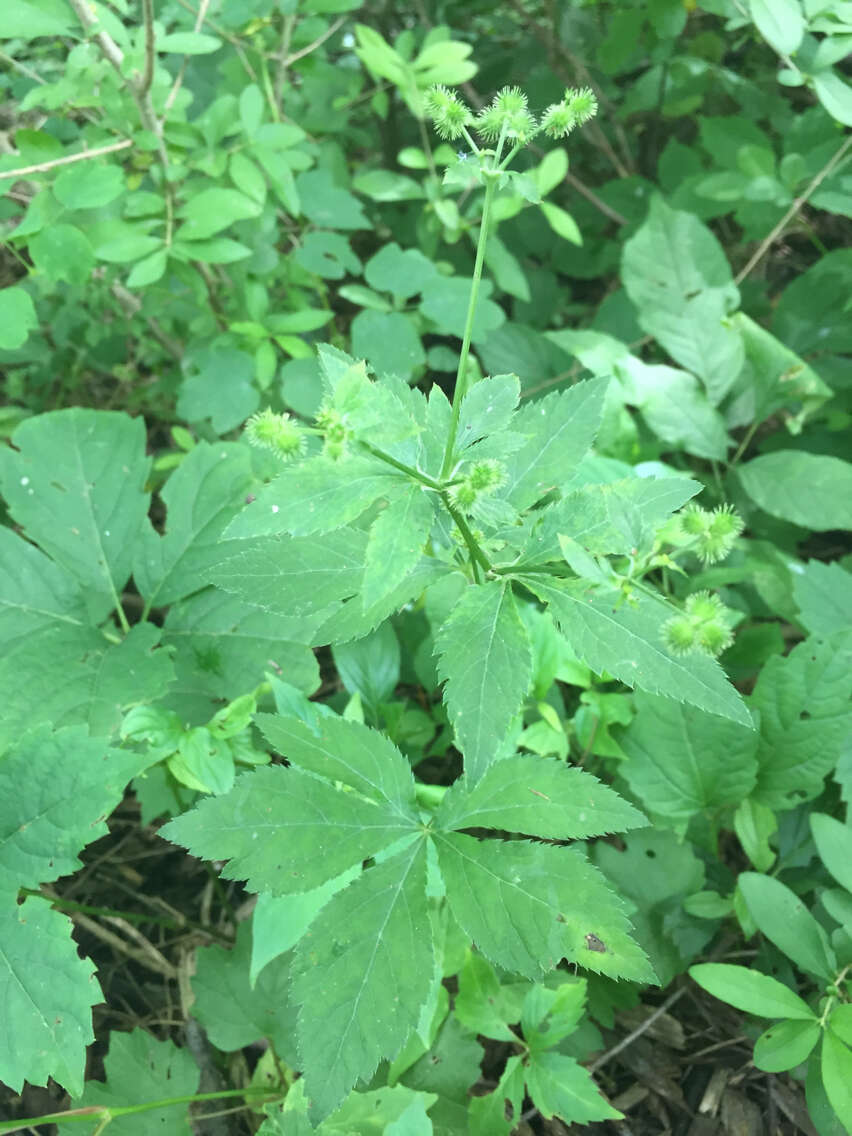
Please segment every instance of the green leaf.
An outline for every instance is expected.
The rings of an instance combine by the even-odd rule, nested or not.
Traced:
[[[22,38],[27,41],[43,36],[63,36],[71,34],[73,25],[69,24],[69,8],[63,3],[54,3],[46,4],[37,0],[16,0],[15,6],[7,6],[0,14],[0,39]]]
[[[771,515],[815,531],[852,528],[852,464],[835,457],[795,450],[781,450],[758,457],[738,467],[737,475],[744,490],[759,507]]]
[[[366,549],[361,599],[364,611],[378,603],[402,582],[419,562],[435,518],[434,498],[418,485],[410,485],[401,496],[392,498],[371,526]]]
[[[185,221],[178,231],[177,237],[182,240],[196,240],[210,237],[237,221],[254,218],[260,215],[261,207],[257,201],[234,189],[219,187],[209,187],[194,195],[177,213]]]
[[[852,574],[837,563],[826,564],[817,560],[810,560],[803,569],[793,570],[793,595],[799,613],[797,621],[814,635],[829,636],[841,629],[852,629]]]
[[[472,949],[468,947],[464,964],[458,976],[459,989],[454,1001],[453,1013],[463,1025],[474,1033],[493,1039],[513,1042],[517,1041],[517,1035],[509,1026],[518,1021],[520,1016],[519,1000],[507,987],[502,987],[490,963]]]
[[[810,913],[797,895],[777,879],[753,872],[744,872],[738,876],[738,886],[745,899],[750,914],[759,930],[800,968],[827,980],[831,980],[836,970],[836,959],[825,932]]]
[[[358,591],[362,577],[367,534],[353,529],[342,529],[324,535],[295,539],[287,536],[266,538],[250,544],[249,549],[226,559],[210,572],[211,582],[252,605],[288,617],[304,617],[325,611]]]
[[[739,295],[722,248],[708,228],[694,214],[672,210],[660,196],[652,197],[647,221],[623,246],[622,277],[626,291],[639,312],[639,322],[679,364],[703,380],[712,404],[718,404],[736,379],[744,360],[743,342],[737,331],[726,324],[727,317],[739,306]]]
[[[0,350],[16,350],[25,344],[31,330],[38,327],[38,317],[31,297],[22,287],[13,286],[0,289]]]
[[[438,276],[427,282],[422,289],[422,299],[419,310],[436,325],[440,333],[463,338],[471,287],[471,278]],[[505,322],[505,314],[500,306],[489,298],[490,288],[487,281],[483,281],[480,287],[480,295],[473,322],[472,339],[475,343],[486,338]]]
[[[37,897],[17,906],[15,890],[0,893],[0,995],[8,1020],[15,1022],[15,1031],[5,1030],[0,1035],[0,1078],[16,1092],[22,1092],[23,1082],[46,1086],[50,1077],[75,1095],[83,1089],[87,1045],[94,1041],[90,1008],[104,1000],[91,961],[80,957],[71,935],[72,922]]]
[[[337,1107],[359,1078],[369,1080],[380,1060],[396,1056],[416,1023],[432,987],[435,963],[426,897],[426,847],[421,840],[367,871],[331,900],[319,915],[297,949],[292,990],[299,1005],[299,1044],[313,1119],[321,1119]]]
[[[303,172],[297,177],[295,183],[304,215],[318,227],[340,230],[370,229],[370,224],[358,199],[336,183],[330,170],[322,169]]]
[[[442,829],[478,828],[485,827],[558,840],[578,839],[643,826],[647,823],[642,814],[591,775],[557,760],[528,754],[515,754],[490,766],[476,785],[471,787],[466,779],[457,781],[447,792],[436,815],[435,824]]]
[[[852,894],[852,829],[831,817],[821,813],[812,813],[810,817],[811,830],[821,859],[832,876]]]
[[[527,444],[507,458],[508,478],[501,495],[518,509],[528,508],[554,487],[559,487],[570,478],[574,467],[587,452],[595,438],[601,419],[607,381],[597,379],[576,384],[567,391],[554,392],[535,402],[526,402],[512,420],[512,429],[528,437]]]
[[[148,607],[166,605],[197,591],[208,569],[221,559],[220,545],[223,531],[244,506],[246,495],[255,482],[251,469],[250,454],[246,446],[230,443],[209,444],[202,441],[191,450],[170,477],[159,496],[167,507],[167,527],[162,537],[151,528],[146,529],[135,556],[133,572],[135,582]]]
[[[799,0],[749,0],[751,16],[760,33],[773,49],[780,54],[789,55],[794,54],[800,45],[805,29],[805,21]]]
[[[376,500],[406,482],[406,478],[388,465],[370,458],[352,457],[337,462],[322,455],[288,467],[272,482],[261,490],[256,497],[228,527],[225,534],[229,540],[288,532],[294,536],[305,536],[339,529],[354,520]]]
[[[144,258],[135,265],[128,276],[126,284],[128,288],[141,288],[156,282],[162,278],[167,265],[168,254],[165,249],[161,249]]]
[[[757,1068],[767,1072],[782,1072],[796,1067],[806,1061],[815,1047],[822,1031],[818,1021],[787,1020],[773,1026],[766,1030],[756,1041],[754,1052],[754,1063]]]
[[[358,275],[362,270],[361,262],[351,248],[347,238],[337,233],[315,231],[306,233],[302,238],[301,245],[293,250],[292,257],[301,267],[326,279],[342,280],[347,274]]]
[[[514,1121],[521,1115],[524,1096],[524,1070],[519,1056],[512,1056],[507,1062],[503,1073],[495,1089],[488,1095],[472,1098],[469,1108],[469,1128],[470,1136],[508,1136],[517,1126]]]
[[[533,979],[553,969],[562,958],[599,973],[641,981],[656,981],[647,959],[629,936],[629,925],[622,902],[610,891],[601,874],[574,849],[517,841],[478,840],[455,832],[435,835],[439,862],[453,916],[481,952],[495,964]],[[605,945],[605,951],[590,948],[587,936]]]
[[[525,1069],[527,1092],[541,1114],[547,1119],[558,1116],[567,1123],[581,1123],[621,1118],[623,1114],[611,1106],[601,1094],[587,1070],[578,1064],[575,1059],[552,1051],[532,1052]]]
[[[399,839],[416,831],[417,823],[391,806],[378,807],[296,768],[266,766],[239,777],[229,793],[201,801],[194,809],[169,822],[161,831],[163,836],[188,848],[195,855],[210,859],[229,859],[223,873],[227,879],[246,879],[251,891],[268,891],[276,895],[306,892],[330,880]]]
[[[396,375],[409,380],[416,370],[425,364],[426,357],[420,337],[412,318],[403,313],[368,310],[359,313],[352,322],[350,330],[352,350],[359,356],[367,359],[377,373],[383,375]]]
[[[540,577],[524,577],[524,583],[544,601],[548,603],[573,652],[597,673],[607,672],[627,685],[693,705],[724,718],[751,727],[752,720],[745,705],[716,662],[704,656],[673,657],[666,651],[661,634],[662,625],[673,610],[661,599],[641,593],[618,605],[623,598],[619,592],[593,592],[588,598],[566,587],[542,583]]]
[[[69,166],[60,173],[52,187],[53,193],[63,206],[70,209],[102,208],[117,198],[125,189],[124,171],[120,166],[89,161],[82,161]]]
[[[579,246],[583,244],[581,231],[573,216],[565,210],[550,202],[542,202],[541,209],[544,217],[557,236]]]
[[[814,89],[821,103],[826,111],[839,122],[848,126],[852,126],[852,87],[833,69],[829,68],[813,76]]]
[[[852,689],[852,631],[841,632],[827,639],[810,638],[799,644],[786,657],[774,656],[766,661],[749,702],[759,716],[758,777],[755,796],[771,808],[784,811],[822,792],[824,778],[833,769],[846,747],[852,728],[852,707],[849,702]]]
[[[520,709],[529,687],[532,674],[532,654],[527,631],[519,616],[511,589],[503,580],[493,580],[484,584],[469,586],[456,605],[451,616],[435,635],[440,677],[445,681],[445,702],[465,763],[465,774],[470,782],[475,783],[498,756],[513,719]]]
[[[699,813],[735,805],[748,796],[756,781],[757,765],[755,754],[757,739],[755,732],[731,721],[712,716],[693,707],[680,705],[667,698],[638,693],[635,697],[636,716],[626,730],[618,732],[618,741],[628,760],[619,767],[633,794],[653,813],[682,825]]]
[[[145,1104],[166,1098],[190,1096],[199,1089],[200,1070],[188,1049],[175,1046],[171,1040],[159,1041],[140,1027],[131,1032],[111,1031],[109,1052],[104,1059],[106,1084],[95,1080],[88,1081],[82,1094],[73,1094],[73,1108],[95,1107],[114,1108]],[[167,1106],[143,1111],[135,1115],[115,1116],[109,1124],[117,1136],[148,1136],[154,1130],[161,1136],[186,1136],[191,1130],[186,1107]],[[79,1123],[67,1122],[57,1125],[58,1136],[72,1136],[80,1131]]]
[[[704,989],[716,997],[743,1011],[765,1018],[788,1018],[810,1022],[815,1021],[816,1015],[800,997],[776,979],[750,968],[720,963],[695,964],[688,969],[690,976]]]
[[[265,203],[267,189],[266,180],[262,173],[254,163],[243,153],[237,152],[232,154],[229,163],[229,174],[236,187],[247,196],[261,205]]]
[[[156,43],[157,52],[191,55],[208,54],[217,50],[222,44],[221,38],[198,32],[175,32],[157,38]]]
[[[11,514],[30,539],[36,542],[98,599],[115,606],[130,573],[134,547],[147,512],[149,498],[143,489],[151,461],[144,455],[145,433],[143,421],[120,413],[73,408],[26,419],[13,434],[15,449],[5,448],[0,456],[0,483]]]
[[[190,422],[202,422],[209,418],[216,433],[223,434],[240,425],[258,408],[260,398],[253,384],[255,364],[253,355],[230,347],[207,349],[193,360],[195,372],[182,381],[177,402],[178,415]]]
[[[821,1069],[823,1082],[827,1096],[837,1116],[848,1132],[852,1123],[852,1050],[834,1035],[830,1028],[825,1033],[823,1039]]]
[[[245,921],[238,926],[235,945],[229,949],[213,946],[197,951],[195,973],[191,981],[193,996],[193,1015],[204,1028],[213,1045],[226,1052],[234,1052],[265,1037],[272,1043],[279,1058],[291,1066],[299,1064],[295,1041],[296,1011],[289,998],[291,956],[281,954],[261,970],[255,983],[250,983],[250,966],[252,951],[252,923]]]
[[[407,299],[421,291],[426,284],[436,276],[437,270],[433,262],[417,249],[412,248],[404,250],[395,242],[390,242],[382,247],[364,266],[364,276],[370,286],[380,292],[389,292],[396,298]]]
[[[66,223],[53,224],[36,234],[29,243],[28,251],[37,270],[51,282],[67,281],[70,285],[81,285],[87,282],[95,263],[95,257],[91,244],[81,229]]]
[[[264,734],[275,749],[301,768],[331,780],[341,782],[411,824],[416,824],[417,816],[414,779],[408,762],[394,745],[382,734],[359,723],[334,716],[323,717],[318,723],[316,732],[294,717],[259,714],[257,721]]]
[[[638,406],[645,422],[662,442],[700,457],[718,460],[724,460],[731,442],[721,413],[713,407],[694,377],[686,372],[666,365],[625,365],[625,371],[629,373],[629,381],[625,381],[625,399]]]
[[[375,718],[378,714],[379,704],[389,700],[400,679],[400,645],[394,630],[389,622],[385,622],[369,635],[356,641],[338,645],[332,648],[334,662],[344,686],[350,694],[359,696],[365,709]]]
[[[485,378],[474,384],[466,393],[461,404],[457,439],[459,449],[465,449],[481,438],[504,429],[510,424],[520,397],[520,383],[516,375],[508,374]]]

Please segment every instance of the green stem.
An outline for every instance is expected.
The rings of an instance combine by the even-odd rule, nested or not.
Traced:
[[[388,464],[429,488],[440,492],[444,487],[443,483],[432,478],[421,471],[398,460],[377,447],[359,439],[358,444],[373,456]]]
[[[0,1121],[0,1132],[8,1133],[39,1125],[100,1119],[106,1124],[116,1118],[181,1104],[186,1104],[226,1098],[264,1096],[273,1101],[283,1099],[285,1093],[271,1092],[267,1087],[259,1086],[254,1087],[248,1086],[242,1089],[226,1090],[201,1094],[195,1094],[166,1098],[136,1105],[122,1106],[90,1106],[42,1116],[14,1121]]]
[[[491,572],[493,567],[481,548],[460,511],[454,506],[447,492],[443,491],[441,497],[444,504],[462,536],[468,549],[475,570],[478,564],[487,572]]]
[[[738,448],[730,462],[728,464],[728,468],[735,466],[740,460],[752,440],[759,425],[759,421],[755,421],[751,425],[744,436]]]
[[[492,200],[496,189],[496,177],[487,177],[484,201],[468,308],[453,397],[451,418],[441,471],[441,478],[445,479],[449,474],[454,462],[454,453],[459,421],[461,403],[466,391],[466,373],[474,319],[480,287]]]
[[[49,903],[60,911],[77,912],[94,916],[120,918],[131,923],[154,925],[177,931],[185,931],[192,928],[226,944],[231,944],[233,940],[219,932],[187,919],[182,923],[177,920],[140,913],[83,904],[58,896],[50,895],[34,889],[21,887],[18,894],[30,898],[39,898]]]

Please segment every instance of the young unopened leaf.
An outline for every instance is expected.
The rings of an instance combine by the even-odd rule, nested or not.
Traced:
[[[528,754],[516,754],[491,765],[473,787],[466,779],[457,781],[447,792],[436,816],[436,824],[445,829],[477,828],[485,827],[553,839],[576,839],[643,826],[647,823],[642,814],[591,775],[557,760]]]
[[[534,978],[554,968],[562,958],[600,973],[642,981],[656,981],[645,955],[629,936],[629,925],[622,902],[609,889],[600,873],[575,850],[520,841],[482,841],[457,833],[443,833],[436,837],[438,856],[450,906],[457,921],[485,956],[504,968]]]
[[[436,635],[436,652],[439,656],[439,674],[446,680],[445,695],[449,715],[465,760],[465,774],[474,783],[496,758],[514,717],[518,713],[529,686],[532,670],[532,657],[528,634],[519,616],[511,589],[503,580],[467,587],[448,620]]]
[[[367,871],[330,901],[311,926],[296,952],[292,992],[299,1006],[299,1044],[313,1119],[322,1119],[337,1107],[359,1078],[370,1079],[380,1059],[395,1057],[416,1024],[432,985],[435,963],[426,897],[426,848],[421,840]]]

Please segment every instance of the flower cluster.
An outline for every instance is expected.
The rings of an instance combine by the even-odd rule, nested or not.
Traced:
[[[598,106],[596,97],[590,88],[569,88],[561,101],[548,107],[539,122],[528,108],[526,95],[517,87],[505,87],[476,116],[456,93],[443,86],[434,86],[426,97],[426,109],[441,139],[454,140],[464,136],[470,140],[467,128],[472,125],[484,141],[492,143],[505,139],[523,146],[542,130],[553,139],[565,138],[574,128],[590,120],[597,112]]]
[[[253,415],[246,423],[244,429],[244,437],[253,446],[270,450],[286,461],[304,454],[307,442],[306,434],[302,427],[286,413],[277,414],[268,408]]]
[[[682,613],[671,618],[663,625],[662,634],[667,647],[672,654],[683,656],[696,651],[716,658],[734,642],[730,623],[731,613],[718,597],[702,590],[691,595],[686,599]]]
[[[690,505],[680,517],[680,527],[683,535],[692,539],[696,553],[705,565],[713,564],[725,559],[732,550],[737,538],[743,531],[744,523],[741,517],[729,506],[722,506],[711,512],[696,505]]]
[[[495,491],[505,481],[506,475],[505,468],[501,462],[495,459],[481,459],[472,463],[469,468],[451,490],[451,497],[455,505],[465,513],[470,513],[481,500]]]

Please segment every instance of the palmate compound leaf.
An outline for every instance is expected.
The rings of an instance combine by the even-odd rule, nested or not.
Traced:
[[[593,776],[558,760],[519,753],[493,764],[474,787],[468,787],[465,781],[458,781],[448,790],[436,815],[436,824],[442,829],[489,828],[559,840],[577,839],[644,826],[647,822],[640,812]]]
[[[478,780],[493,761],[528,690],[532,674],[532,653],[528,633],[519,615],[510,585],[501,579],[467,587],[449,618],[436,634],[436,652],[439,657],[439,675],[446,681],[445,700],[459,746],[464,756],[466,777],[472,782]]]
[[[618,591],[591,591],[583,585],[545,582],[540,576],[521,576],[524,584],[547,604],[577,657],[598,673],[606,672],[629,686],[694,705],[709,712],[752,728],[752,719],[744,703],[715,660],[696,654],[676,658],[667,651],[660,632],[663,624],[676,610],[661,599],[642,592],[626,598]]]
[[[329,901],[297,948],[292,989],[300,1005],[298,1034],[312,1116],[321,1120],[340,1103],[359,1078],[369,1079],[381,1059],[395,1057],[416,1025],[432,988],[436,966],[426,895],[426,848],[424,840],[417,840],[359,877]]]
[[[9,1028],[0,1031],[0,1079],[19,1091],[24,1079],[43,1086],[50,1075],[74,1094],[82,1090],[86,1045],[92,1041],[91,1006],[103,999],[90,962],[81,959],[70,936],[71,922],[40,899],[32,898],[19,908],[16,902],[19,887],[33,888],[76,870],[79,850],[108,831],[104,820],[121,799],[126,783],[143,769],[148,760],[136,754],[107,748],[103,742],[91,739],[81,726],[52,731],[43,725],[28,733],[0,759],[0,1000]]]
[[[613,977],[645,982],[657,981],[644,952],[632,941],[624,905],[608,887],[602,875],[576,849],[523,841],[483,841],[458,833],[444,832],[435,834],[438,858],[451,910],[458,923],[485,956],[503,968],[534,979],[554,968],[563,957],[588,969]]]

